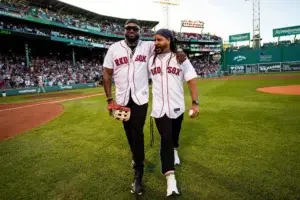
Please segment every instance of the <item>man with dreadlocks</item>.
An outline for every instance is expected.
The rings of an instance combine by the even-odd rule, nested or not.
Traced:
[[[149,96],[149,90],[148,86],[149,82],[148,65],[149,58],[154,52],[154,41],[144,41],[140,40],[140,22],[135,19],[128,19],[125,24],[125,39],[111,45],[106,54],[104,61],[104,87],[107,99],[109,112],[116,118],[123,121],[123,125],[132,155],[132,164],[134,171],[134,180],[133,180],[131,192],[140,195],[142,194],[142,181],[144,170],[144,159],[145,155],[144,150],[144,137],[143,130],[146,118]],[[115,92],[116,100],[113,99],[111,89],[112,78],[114,78],[116,91]],[[179,60],[182,62],[186,59],[186,55],[182,52],[178,52],[177,55]],[[117,115],[114,113],[121,113],[121,117]],[[127,115],[129,111],[130,115]]]
[[[148,67],[152,80],[152,88],[153,100],[151,116],[155,119],[156,126],[161,137],[161,142],[160,153],[162,168],[161,166],[162,174],[166,175],[167,183],[167,196],[179,194],[175,177],[175,164],[179,164],[179,159],[177,149],[179,146],[179,135],[185,109],[185,105],[183,85],[183,81],[186,81],[191,94],[192,104],[189,114],[191,118],[197,117],[199,113],[198,100],[198,96],[196,84],[197,75],[192,65],[188,59],[181,64],[178,61],[175,53],[177,50],[175,39],[171,31],[167,29],[160,29],[154,34],[155,42],[155,54],[150,59]]]

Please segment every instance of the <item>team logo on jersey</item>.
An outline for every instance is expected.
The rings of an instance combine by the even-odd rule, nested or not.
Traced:
[[[174,67],[169,66],[168,68],[167,66],[167,73],[172,74],[179,76],[181,71],[182,71],[182,69]],[[151,70],[152,75],[160,74],[161,72],[161,67],[156,67],[152,69]]]
[[[135,61],[144,62],[148,62],[146,60],[147,56],[141,55],[137,55],[136,59],[135,60]]]
[[[180,111],[180,108],[175,108],[174,111],[176,113]]]
[[[117,66],[125,64],[128,64],[128,58],[126,57],[120,57],[122,58],[118,58],[114,60],[114,61],[116,65]]]
[[[151,70],[152,75],[160,74],[161,72],[161,67],[156,67],[152,69]]]
[[[114,60],[114,61],[117,67],[118,66],[125,64],[128,64],[129,62],[128,63],[128,58],[126,57],[121,57]],[[147,56],[141,55],[137,55],[136,59],[135,60],[135,61],[140,62],[146,62],[144,63],[148,62],[146,60]]]
[[[175,74],[175,75],[179,76],[179,75],[182,70],[179,68],[169,66],[168,68],[167,66],[167,73]]]

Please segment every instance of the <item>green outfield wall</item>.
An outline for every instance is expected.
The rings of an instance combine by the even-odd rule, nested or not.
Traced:
[[[223,71],[226,71],[231,74],[253,73],[274,72],[283,72],[300,71],[300,44],[297,45],[281,46],[270,48],[255,49],[232,51],[226,51],[223,66]]]

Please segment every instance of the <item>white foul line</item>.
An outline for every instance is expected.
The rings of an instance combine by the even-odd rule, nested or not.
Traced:
[[[2,112],[7,111],[20,109],[25,108],[37,106],[46,104],[50,104],[63,102],[68,101],[80,99],[87,98],[91,97],[104,95],[104,93],[100,93],[100,94],[89,95],[85,96],[72,98],[60,100],[47,102],[33,104],[25,106],[21,106],[17,107],[4,109],[0,110],[0,112]]]

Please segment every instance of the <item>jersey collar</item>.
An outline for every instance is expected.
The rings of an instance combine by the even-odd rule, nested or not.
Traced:
[[[123,46],[124,46],[128,49],[131,50],[131,49],[127,44],[125,40],[120,41],[122,42]],[[137,46],[139,46],[142,42],[142,40],[138,40]]]

